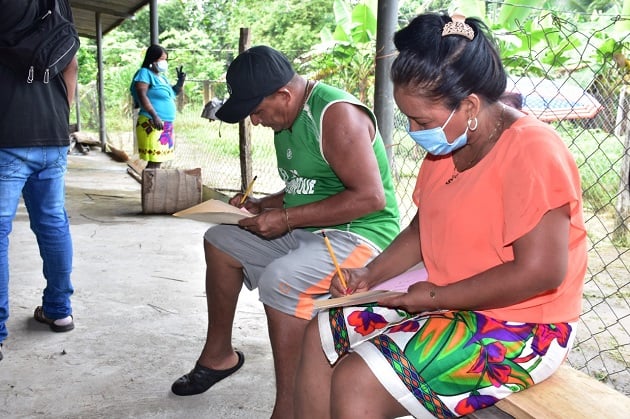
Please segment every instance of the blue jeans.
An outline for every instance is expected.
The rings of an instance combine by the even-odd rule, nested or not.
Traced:
[[[9,316],[9,265],[8,258],[9,236],[21,195],[29,215],[31,229],[35,234],[43,264],[43,274],[47,282],[43,294],[42,305],[45,316],[51,319],[63,318],[72,314],[70,298],[74,291],[71,282],[72,261],[73,251],[68,219],[65,209],[65,178],[68,147],[50,146],[44,147],[0,148],[0,344],[8,335],[5,323]]]

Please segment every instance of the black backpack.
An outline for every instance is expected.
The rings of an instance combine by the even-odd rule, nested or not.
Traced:
[[[73,22],[62,14],[57,0],[42,0],[43,11],[37,19],[23,30],[12,32],[0,38],[0,63],[14,71],[18,75],[23,74],[29,84],[36,79],[46,83],[66,68],[77,52],[80,44],[79,37]]]

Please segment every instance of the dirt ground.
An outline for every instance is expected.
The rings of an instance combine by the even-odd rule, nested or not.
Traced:
[[[67,183],[68,208],[75,251],[73,279],[75,290],[73,305],[76,329],[59,335],[32,318],[34,308],[41,303],[41,291],[44,285],[35,238],[29,229],[25,208],[21,205],[10,240],[10,303],[9,336],[4,343],[4,359],[0,363],[0,418],[202,418],[268,418],[272,409],[274,394],[273,368],[263,309],[255,292],[243,291],[235,324],[234,345],[245,353],[246,360],[243,368],[202,395],[181,398],[170,393],[171,382],[192,368],[204,341],[206,322],[202,236],[207,226],[200,222],[163,215],[141,215],[140,185],[126,173],[127,164],[114,162],[105,154],[94,151],[85,156],[70,156]]]

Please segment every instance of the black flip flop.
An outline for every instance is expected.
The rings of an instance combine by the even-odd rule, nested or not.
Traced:
[[[198,361],[192,371],[176,380],[171,387],[173,393],[180,396],[185,396],[199,394],[205,392],[212,386],[223,379],[231,375],[241,368],[244,363],[244,354],[237,350],[238,362],[234,367],[224,370],[215,370],[201,366]]]

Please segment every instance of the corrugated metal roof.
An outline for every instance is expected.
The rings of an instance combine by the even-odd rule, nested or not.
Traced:
[[[151,0],[70,0],[70,4],[72,8],[75,25],[81,37],[96,38],[96,15],[100,13],[102,29],[104,35],[119,25],[125,20],[133,17],[136,12],[144,6],[148,4]]]

